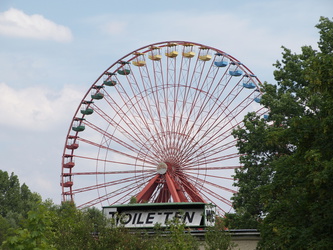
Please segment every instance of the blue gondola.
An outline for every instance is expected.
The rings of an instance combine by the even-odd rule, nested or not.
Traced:
[[[231,76],[241,76],[243,74],[242,70],[230,70],[229,73]]]
[[[228,63],[227,61],[216,61],[214,62],[215,66],[220,67],[225,67],[229,64]]]
[[[260,97],[256,97],[254,100],[255,102],[260,103],[261,102],[261,98]]]
[[[214,54],[220,59],[216,59],[218,60],[214,61],[214,65],[218,67],[226,67],[228,65],[228,61],[224,54],[218,53]]]
[[[243,86],[243,87],[248,89],[252,89],[256,88],[256,86],[253,82],[249,82],[245,83],[244,81]]]
[[[243,73],[243,71],[239,69],[238,64],[239,65],[242,63],[238,62],[237,61],[238,66],[237,64],[236,66],[236,62],[231,62],[231,65],[229,70],[229,74],[232,76],[241,76]]]

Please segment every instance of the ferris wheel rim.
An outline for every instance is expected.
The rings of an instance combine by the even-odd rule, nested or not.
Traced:
[[[79,132],[77,132],[73,135],[71,128],[75,120],[76,119],[80,119],[84,120],[86,115],[84,114],[80,117],[75,116],[80,113],[80,107],[82,103],[89,100],[89,94],[100,80],[104,77],[106,73],[116,73],[120,67],[114,67],[121,62],[128,62],[128,63],[132,61],[136,58],[138,53],[146,53],[151,51],[155,47],[160,46],[160,48],[163,48],[169,44],[176,44],[178,45],[191,44],[195,46],[205,47],[206,48],[214,51],[217,53],[223,54],[233,62],[239,64],[239,67],[256,79],[257,87],[261,84],[260,80],[253,74],[251,70],[246,67],[245,65],[240,63],[240,61],[228,54],[221,50],[216,49],[212,47],[197,43],[193,42],[185,41],[166,41],[164,42],[160,42],[154,43],[144,46],[129,53],[122,57],[105,70],[96,80],[91,86],[86,93],[82,99],[76,111],[66,137],[65,147],[64,146],[62,165],[62,177],[66,176],[66,171],[64,171],[64,159],[67,154],[68,156],[68,149],[66,146],[68,143],[68,138],[72,136],[79,140]],[[68,195],[65,190],[67,188],[62,185],[62,191],[63,195]],[[75,149],[72,149],[72,153],[73,153]],[[92,97],[90,100],[92,103]],[[260,88],[258,88],[260,93]],[[132,55],[136,53],[136,55]],[[98,172],[96,169],[96,173]]]

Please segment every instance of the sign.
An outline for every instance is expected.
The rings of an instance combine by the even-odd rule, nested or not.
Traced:
[[[190,227],[202,227],[214,225],[215,219],[215,206],[203,203],[147,203],[145,204],[132,204],[104,207],[103,206],[103,211],[107,218],[110,218],[115,220],[116,225],[121,225],[130,228],[146,228],[153,227],[157,224],[163,227],[167,226],[167,222],[177,218],[187,226]]]

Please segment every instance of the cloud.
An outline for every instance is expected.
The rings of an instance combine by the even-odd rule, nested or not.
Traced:
[[[60,42],[68,42],[72,40],[72,34],[69,28],[55,23],[45,18],[41,15],[36,14],[30,16],[19,10],[12,8],[7,11],[0,13],[0,35],[14,37],[20,37],[37,39],[46,40],[54,40]]]
[[[120,34],[125,30],[127,25],[126,22],[114,21],[110,22],[105,25],[105,31],[108,33],[110,33],[114,35],[116,34]]]
[[[32,191],[40,193],[44,199],[51,198],[58,203],[60,202],[60,188],[59,183],[60,161],[64,144],[65,138],[75,111],[79,104],[85,92],[84,87],[72,86],[65,86],[61,89],[56,91],[49,88],[37,86],[22,88],[14,88],[0,81],[0,91],[1,95],[0,102],[1,109],[0,130],[0,138],[1,142],[0,149],[0,169],[17,174],[21,183],[26,183]]]
[[[70,122],[70,115],[73,115],[76,108],[80,102],[80,98],[83,94],[76,89],[66,86],[61,91],[57,92],[48,89],[37,87],[30,87],[23,89],[13,89],[4,83],[0,83],[0,93],[2,94],[2,98],[0,98],[0,106],[3,107],[2,116],[6,118],[0,120],[0,126],[4,126],[12,128],[17,128],[25,130],[37,131],[42,130],[42,131],[49,130],[58,124],[65,121]],[[67,111],[72,109],[72,112]]]
[[[237,16],[233,13],[224,12],[220,13],[215,11],[205,12],[189,11],[185,16],[183,12],[175,11],[163,11],[156,13],[149,13],[142,15],[136,13],[119,16],[116,12],[108,17],[103,16],[100,20],[100,27],[103,27],[103,33],[112,37],[112,43],[119,47],[118,52],[122,50],[124,55],[125,54],[136,48],[153,43],[162,41],[179,40],[189,41],[201,43],[225,51],[244,63],[245,65],[250,66],[253,72],[266,72],[268,67],[269,72],[273,71],[272,65],[279,56],[281,52],[280,47],[284,43],[283,38],[277,34],[272,33],[264,26],[256,26],[251,22],[249,18]],[[125,40],[127,49],[122,45]],[[149,24],[142,28],[142,23]],[[264,76],[265,80],[272,76]],[[122,20],[121,24],[116,20]],[[127,39],[130,35],[131,39]]]
[[[201,12],[194,10],[190,10],[185,14],[179,11],[163,11],[143,14],[139,13],[123,14],[113,13],[108,16],[95,20],[100,21],[102,27],[106,26],[117,27],[119,30],[103,28],[103,32],[112,38],[112,43],[117,45],[118,52],[126,49],[122,42],[126,40],[127,51],[122,52],[125,53],[133,49],[156,42],[172,40],[181,40],[197,42],[220,49],[230,54],[235,57],[247,66],[264,81],[274,82],[272,73],[275,68],[271,65],[280,59],[282,51],[281,46],[285,46],[293,51],[300,52],[300,47],[308,44],[312,45],[316,45],[315,29],[311,30],[305,27],[310,27],[316,24],[316,16],[310,18],[306,15],[300,17],[296,20],[291,10],[296,8],[298,4],[293,4],[293,8],[283,11],[284,18],[281,18],[279,14],[272,14],[272,12],[279,13],[277,6],[281,2],[275,2],[271,4],[265,3],[265,8],[272,11],[262,14],[263,18],[254,18],[252,11],[247,13],[252,4],[248,5],[236,12],[224,11],[206,11]],[[254,13],[260,17],[260,1]],[[302,22],[305,28],[297,28],[289,23],[297,23],[297,27],[303,27]],[[122,20],[121,25],[117,20]]]

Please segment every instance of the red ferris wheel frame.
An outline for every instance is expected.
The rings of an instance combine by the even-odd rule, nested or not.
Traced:
[[[261,93],[260,88],[261,82],[244,64],[225,52],[202,44],[185,41],[167,41],[147,45],[129,53],[118,60],[103,72],[91,86],[83,98],[76,111],[67,134],[62,158],[61,173],[62,201],[76,201],[78,207],[86,207],[105,202],[109,205],[132,202],[197,202],[214,203],[222,214],[232,206],[230,198],[236,191],[232,186],[233,179],[231,171],[242,166],[238,161],[239,156],[235,148],[236,142],[232,135],[233,128],[242,127],[242,117],[250,110],[262,115],[267,111],[259,104]],[[92,184],[93,175],[97,181]],[[77,200],[77,196],[84,197]],[[92,196],[87,195],[94,192]]]

